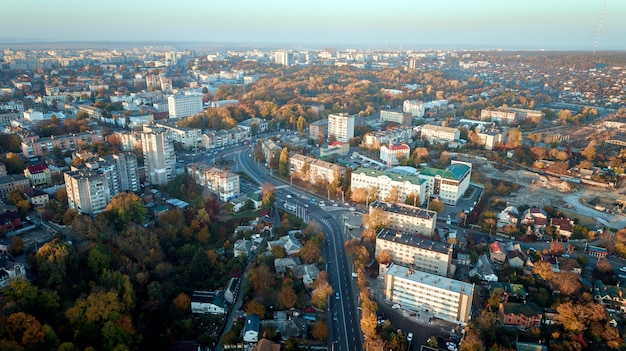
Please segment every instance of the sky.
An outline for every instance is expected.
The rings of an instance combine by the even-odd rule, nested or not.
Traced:
[[[0,41],[121,41],[239,43],[258,45],[268,44],[334,46],[403,49],[438,49],[573,50],[593,51],[600,22],[604,1],[606,9],[597,46],[597,50],[626,50],[626,0],[620,0],[329,0],[112,0],[104,1],[64,0],[2,0],[0,7],[5,15],[0,22]]]

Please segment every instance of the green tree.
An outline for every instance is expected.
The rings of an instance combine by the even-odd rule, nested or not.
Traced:
[[[42,277],[46,277],[47,284],[50,286],[63,283],[68,273],[76,271],[79,263],[78,256],[74,248],[70,245],[57,239],[56,239],[51,242],[44,244],[36,254],[37,270],[38,274]]]
[[[8,152],[3,161],[5,165],[8,174],[22,174],[26,166],[24,162],[21,157],[17,154],[12,152]]]
[[[106,216],[116,228],[117,230],[121,230],[125,227],[132,221],[139,223],[144,219],[147,212],[142,200],[135,193],[122,192],[115,196],[107,206],[104,212]]]
[[[288,148],[284,147],[281,152],[279,158],[279,174],[283,176],[287,176],[289,173],[289,153]]]
[[[12,237],[11,249],[11,253],[14,255],[19,255],[23,253],[25,248],[25,246],[24,242],[20,236],[16,235]]]

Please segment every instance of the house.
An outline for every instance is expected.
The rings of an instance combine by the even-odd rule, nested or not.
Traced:
[[[251,351],[280,351],[281,349],[281,345],[270,340],[263,338],[257,343],[257,344],[253,349],[252,347]]]
[[[513,206],[508,206],[498,214],[497,219],[497,228],[500,229],[508,225],[512,225],[517,226],[519,218],[519,213],[517,208]]]
[[[560,272],[570,272],[578,274],[582,274],[582,268],[578,262],[577,260],[570,258],[564,258],[562,257],[558,259]]]
[[[291,270],[295,267],[301,264],[300,258],[298,257],[287,257],[285,258],[278,258],[274,259],[274,265],[277,275],[284,276],[287,270],[287,269]]]
[[[237,297],[239,287],[240,283],[240,277],[236,277],[232,276],[230,280],[224,293],[224,297],[227,303],[232,304],[234,303]]]
[[[16,212],[8,212],[0,214],[0,227],[5,233],[16,229],[22,224],[20,215]]]
[[[25,267],[23,264],[16,262],[14,258],[6,253],[2,253],[4,254],[0,254],[0,289],[1,289],[9,285],[10,280],[20,278],[26,279],[26,272]]]
[[[557,234],[562,237],[565,237],[569,239],[571,237],[574,224],[575,223],[571,220],[566,218],[552,218],[550,222],[550,225],[556,227],[558,231]]]
[[[248,201],[252,201],[252,210],[258,210],[260,207],[262,203],[261,201],[256,201],[249,197],[249,195],[242,195],[242,196],[235,198],[229,199],[229,203],[233,205],[233,211],[237,213],[243,210],[244,207]],[[257,195],[257,199],[258,198],[258,194],[251,194],[253,195]]]
[[[499,241],[494,241],[489,245],[490,257],[490,258],[493,263],[504,264],[506,260],[507,256],[504,244],[503,244]]]
[[[36,209],[43,208],[49,201],[49,194],[43,191],[36,188],[25,189],[24,193],[26,196],[29,203],[32,207]]]
[[[541,308],[533,302],[529,302],[525,303],[500,303],[499,308],[499,317],[502,325],[515,326],[525,329],[536,326],[539,326],[541,323],[543,312]]]
[[[207,313],[212,314],[225,314],[227,309],[226,302],[224,298],[224,292],[220,290],[211,292],[207,291],[194,291],[191,300],[191,307],[192,313],[198,313],[203,314]]]
[[[316,265],[310,264],[305,264],[303,265],[299,265],[292,268],[294,275],[297,279],[302,279],[303,283],[308,287],[311,287],[313,281],[317,278],[319,274],[319,270]]]
[[[498,281],[498,276],[494,272],[494,270],[488,257],[484,255],[480,255],[475,268],[469,271],[469,276],[473,276],[475,275],[479,276],[481,280],[488,281]]]
[[[258,340],[260,329],[260,318],[257,314],[252,314],[247,317],[244,328],[243,335],[243,341],[246,343],[254,343],[258,342]]]
[[[268,241],[268,251],[272,251],[273,246],[279,246],[284,248],[287,255],[294,255],[298,253],[302,247],[302,244],[292,235],[286,235],[279,238],[280,240]]]
[[[234,257],[245,256],[250,256],[251,251],[252,253],[253,244],[252,240],[240,239],[234,243],[233,252],[234,250]]]
[[[512,251],[508,251],[507,253],[507,257],[509,264],[510,267],[515,269],[523,267],[525,262],[525,256],[523,252],[516,250]]]
[[[531,207],[526,210],[523,214],[521,220],[522,224],[532,225],[540,227],[544,227],[548,224],[547,217],[547,213],[543,209],[536,207]]]
[[[618,286],[610,285],[606,285],[599,280],[596,280],[593,284],[592,295],[597,302],[602,305],[609,312],[626,312],[626,299],[623,297],[626,296],[626,288]]]
[[[528,296],[528,293],[522,284],[513,284],[501,282],[489,282],[489,290],[490,296],[497,295],[502,297],[502,301],[509,302],[509,298],[515,299],[519,301],[525,301]]]

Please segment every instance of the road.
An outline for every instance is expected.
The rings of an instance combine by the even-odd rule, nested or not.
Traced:
[[[323,256],[326,262],[329,281],[334,291],[339,293],[340,298],[336,300],[334,292],[330,299],[327,314],[331,335],[328,345],[336,351],[345,351],[362,350],[362,341],[358,311],[358,300],[351,276],[352,268],[343,245],[345,241],[344,232],[340,216],[348,210],[341,207],[322,208],[309,200],[312,195],[293,187],[279,179],[270,176],[266,170],[260,167],[260,163],[255,161],[250,155],[249,149],[239,149],[234,155],[235,164],[252,179],[259,184],[269,182],[275,185],[275,200],[278,205],[287,202],[297,204],[300,215],[317,220],[330,244],[324,246]],[[337,321],[333,319],[335,312],[337,316]]]

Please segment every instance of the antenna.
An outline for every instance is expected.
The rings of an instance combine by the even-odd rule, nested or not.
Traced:
[[[593,55],[595,56],[596,53],[599,40],[602,26],[606,9],[607,4],[607,0],[604,0],[602,9],[600,17],[599,25],[597,30],[596,37],[594,45]]]

